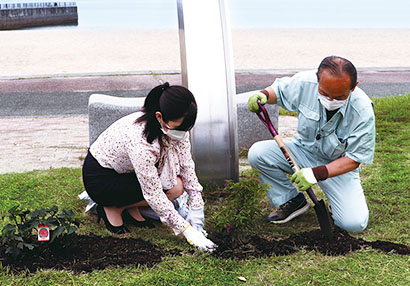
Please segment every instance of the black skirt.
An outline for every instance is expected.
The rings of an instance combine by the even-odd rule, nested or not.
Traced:
[[[102,167],[89,151],[85,159],[82,170],[83,183],[88,194],[93,201],[103,206],[112,206],[121,207],[133,204],[144,200],[140,184],[136,176],[135,172],[122,174],[117,173],[115,170]]]

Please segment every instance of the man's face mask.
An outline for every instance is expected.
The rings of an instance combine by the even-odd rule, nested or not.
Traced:
[[[176,130],[171,128],[164,122],[165,127],[169,130],[167,131],[165,131],[161,126],[161,131],[162,131],[164,135],[166,135],[172,139],[178,141],[183,139],[184,138],[185,138],[187,131]]]
[[[330,111],[335,110],[341,107],[346,103],[347,99],[343,100],[337,100],[335,99],[331,100],[327,97],[322,95],[319,93],[318,99],[319,97],[320,102],[326,109]]]

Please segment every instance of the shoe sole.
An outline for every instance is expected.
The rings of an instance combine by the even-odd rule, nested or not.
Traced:
[[[304,213],[310,208],[310,204],[307,202],[305,206],[304,206],[300,209],[296,211],[283,220],[277,221],[269,221],[272,223],[277,224],[281,224],[286,223],[298,216]]]

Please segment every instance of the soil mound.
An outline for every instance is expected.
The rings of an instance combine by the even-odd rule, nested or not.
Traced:
[[[347,232],[340,230],[335,230],[331,239],[325,239],[320,230],[318,230],[291,235],[289,238],[281,240],[269,240],[256,236],[251,237],[247,242],[234,242],[231,236],[225,236],[217,235],[211,238],[214,242],[218,244],[218,249],[212,254],[218,257],[227,258],[245,259],[253,257],[264,257],[274,255],[289,255],[303,249],[319,252],[326,255],[343,255],[367,247],[379,250],[386,253],[395,253],[403,255],[410,255],[410,247],[406,245],[383,241],[368,242],[362,239],[357,239],[351,236]]]
[[[32,272],[38,269],[47,269],[70,270],[77,272],[90,272],[97,269],[104,269],[108,267],[119,267],[129,265],[146,265],[151,266],[161,261],[161,257],[171,254],[148,242],[141,239],[110,237],[103,237],[92,235],[87,236],[83,235],[73,235],[62,239],[51,244],[46,243],[42,243],[31,251],[25,251],[20,259],[16,261],[7,256],[4,256],[5,249],[0,247],[0,261],[4,266],[8,266],[14,271],[28,270]]]
[[[25,251],[20,259],[16,261],[5,255],[5,247],[0,247],[0,263],[4,266],[9,266],[13,272],[28,270],[32,272],[41,269],[70,270],[76,273],[85,272],[90,272],[97,269],[104,269],[110,267],[120,267],[128,265],[143,265],[152,266],[160,262],[163,257],[169,255],[181,255],[180,251],[165,251],[147,241],[140,239],[112,237],[102,237],[94,235],[71,235],[51,244],[47,243],[42,243],[32,251]],[[324,239],[320,230],[316,230],[292,235],[288,239],[276,240],[268,240],[257,236],[253,236],[245,242],[238,242],[234,243],[231,236],[218,233],[210,235],[211,239],[218,244],[217,250],[211,254],[216,257],[223,258],[244,259],[256,257],[267,257],[273,255],[288,255],[303,249],[317,251],[326,255],[342,255],[366,247],[371,247],[387,253],[395,253],[403,255],[410,255],[410,246],[383,241],[368,242],[362,239],[356,239],[344,231],[335,231],[331,240]]]

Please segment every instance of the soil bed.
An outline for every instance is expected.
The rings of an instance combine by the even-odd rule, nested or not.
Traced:
[[[4,254],[6,247],[0,247],[0,263],[4,266],[8,266],[14,272],[26,270],[33,272],[39,269],[71,270],[76,273],[85,272],[90,272],[97,269],[104,269],[108,267],[120,267],[128,265],[143,265],[152,266],[160,262],[163,257],[169,255],[181,255],[180,251],[165,251],[154,245],[141,239],[110,237],[101,237],[93,235],[86,236],[82,235],[75,235],[61,239],[58,243],[49,244],[43,243],[32,251],[25,251],[21,259],[14,261]],[[276,240],[269,240],[256,236],[251,237],[247,242],[238,244],[238,246],[233,247],[231,236],[218,233],[210,235],[211,239],[219,245],[216,251],[211,254],[219,258],[245,259],[257,257],[267,257],[273,255],[288,255],[303,249],[317,251],[326,255],[343,255],[362,248],[371,247],[386,253],[395,253],[403,255],[410,255],[410,247],[405,245],[382,241],[369,242],[362,239],[357,239],[342,231],[335,231],[332,239],[326,241],[319,230],[291,235],[288,239]],[[71,243],[68,247],[63,248],[62,245],[67,245],[67,241]]]
[[[227,235],[223,236],[219,234],[212,237],[213,241],[218,244],[218,249],[212,254],[217,257],[228,258],[245,259],[255,257],[265,257],[273,255],[288,255],[296,252],[302,249],[317,251],[326,255],[343,255],[366,247],[370,247],[381,251],[387,253],[391,252],[403,255],[410,255],[410,247],[405,245],[382,241],[369,242],[362,239],[357,239],[351,236],[346,231],[335,230],[332,238],[328,240],[324,239],[320,230],[312,231],[291,235],[289,238],[281,240],[269,240],[256,236],[252,236],[248,241],[240,243],[235,247],[233,247],[233,241],[231,236]]]
[[[161,261],[162,257],[171,254],[178,254],[178,252],[171,252],[162,250],[158,247],[148,242],[141,239],[110,237],[101,237],[93,235],[72,235],[74,236],[62,238],[58,243],[54,242],[51,245],[46,242],[30,251],[25,250],[21,259],[14,261],[9,256],[4,256],[5,248],[0,247],[0,262],[5,266],[9,266],[12,271],[17,271],[28,270],[32,272],[38,269],[48,269],[71,270],[77,273],[82,272],[90,272],[97,269],[104,269],[108,267],[119,267],[129,265],[146,265],[151,266]],[[68,247],[63,248],[62,245],[66,245],[68,239],[70,244]]]

